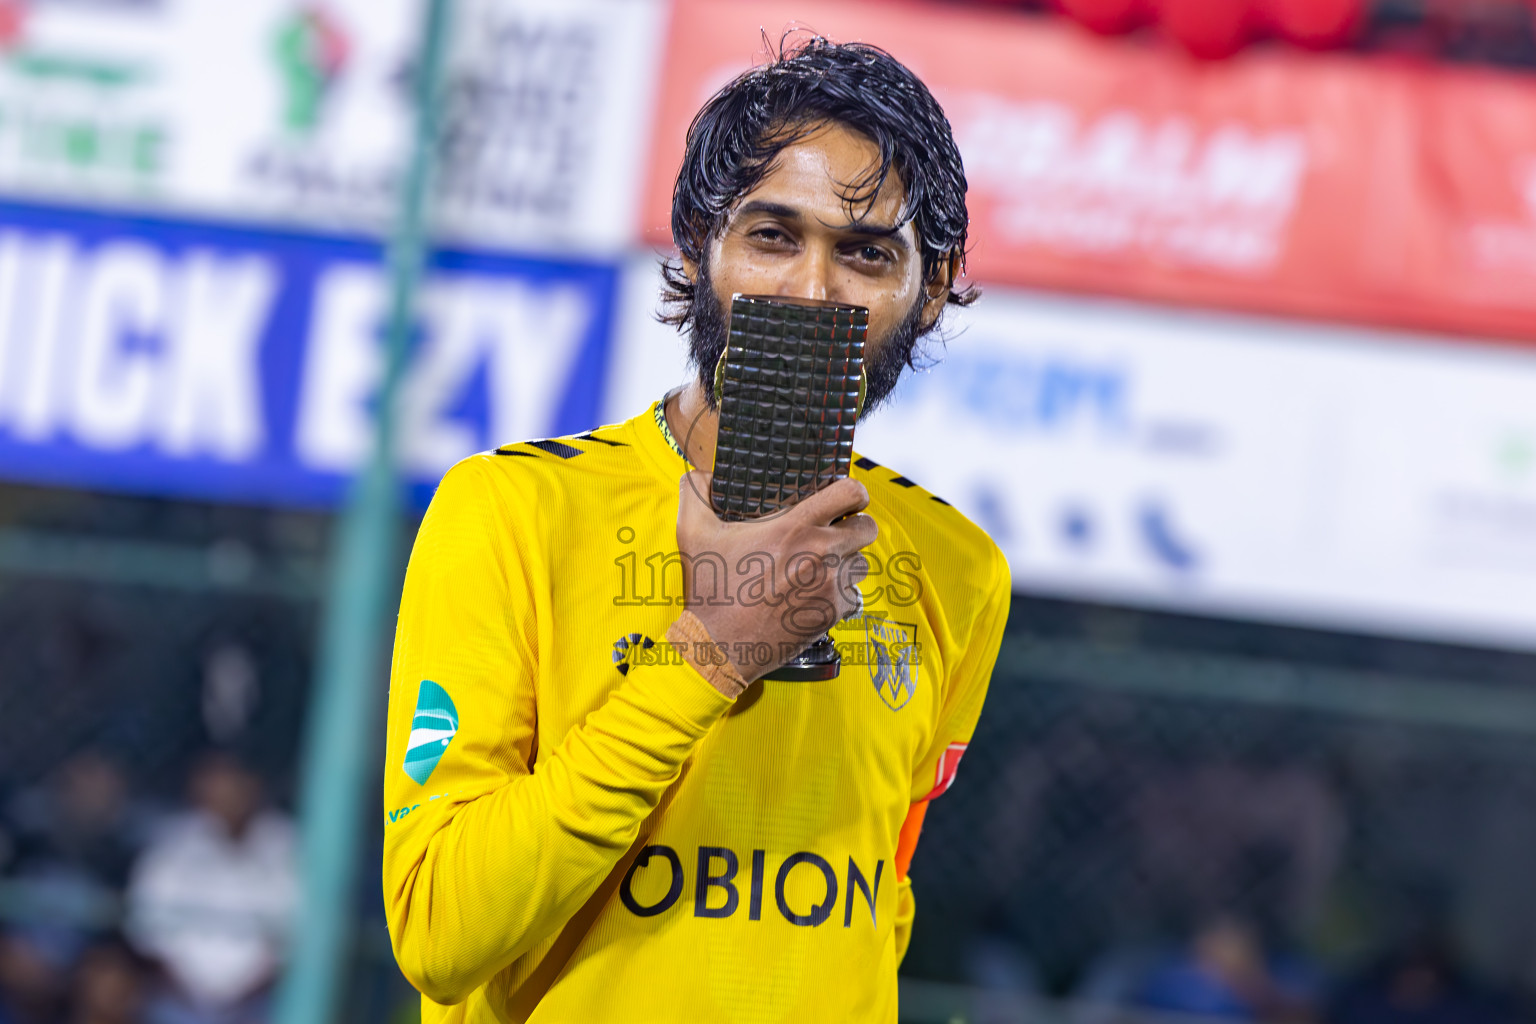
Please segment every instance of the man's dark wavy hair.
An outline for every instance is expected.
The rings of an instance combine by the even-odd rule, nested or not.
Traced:
[[[861,181],[847,183],[844,198],[853,209],[875,197],[893,170],[906,191],[901,220],[914,219],[921,250],[925,286],[947,274],[952,256],[963,271],[968,229],[967,184],[948,120],[927,87],[886,50],[863,43],[836,44],[818,35],[791,47],[787,33],[770,61],[738,76],[706,102],[688,129],[684,159],[673,193],[672,236],[681,256],[702,267],[707,246],[734,204],[759,183],[779,154],[825,122],[840,124],[869,138],[879,147],[880,163]],[[663,263],[663,321],[685,330],[693,318],[695,287],[676,260]],[[975,289],[969,287],[951,291],[947,302],[964,307],[975,300]]]

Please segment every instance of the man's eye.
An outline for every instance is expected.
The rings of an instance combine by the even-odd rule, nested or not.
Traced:
[[[755,229],[751,233],[751,237],[755,239],[775,244],[784,242],[788,240],[786,235],[779,229],[768,227]]]
[[[883,249],[874,245],[866,245],[856,249],[856,256],[861,261],[871,263],[881,263],[890,261],[889,254]]]

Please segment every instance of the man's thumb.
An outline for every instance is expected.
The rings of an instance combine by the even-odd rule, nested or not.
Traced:
[[[712,475],[708,470],[696,469],[680,477],[679,516],[692,518],[704,513],[714,517],[711,499]]]

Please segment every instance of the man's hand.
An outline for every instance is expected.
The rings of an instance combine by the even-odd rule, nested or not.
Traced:
[[[781,514],[760,521],[735,523],[719,520],[709,502],[711,474],[697,469],[682,478],[677,531],[678,549],[682,556],[686,606],[699,618],[749,684],[791,659],[812,639],[861,607],[856,585],[867,573],[867,565],[859,551],[877,539],[876,521],[861,511],[870,503],[866,487],[851,479],[842,479]]]

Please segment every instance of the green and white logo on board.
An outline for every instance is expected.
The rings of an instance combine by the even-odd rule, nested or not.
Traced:
[[[455,705],[445,690],[433,681],[423,680],[420,687],[403,766],[405,772],[419,785],[424,785],[432,773],[457,732],[459,721]]]

